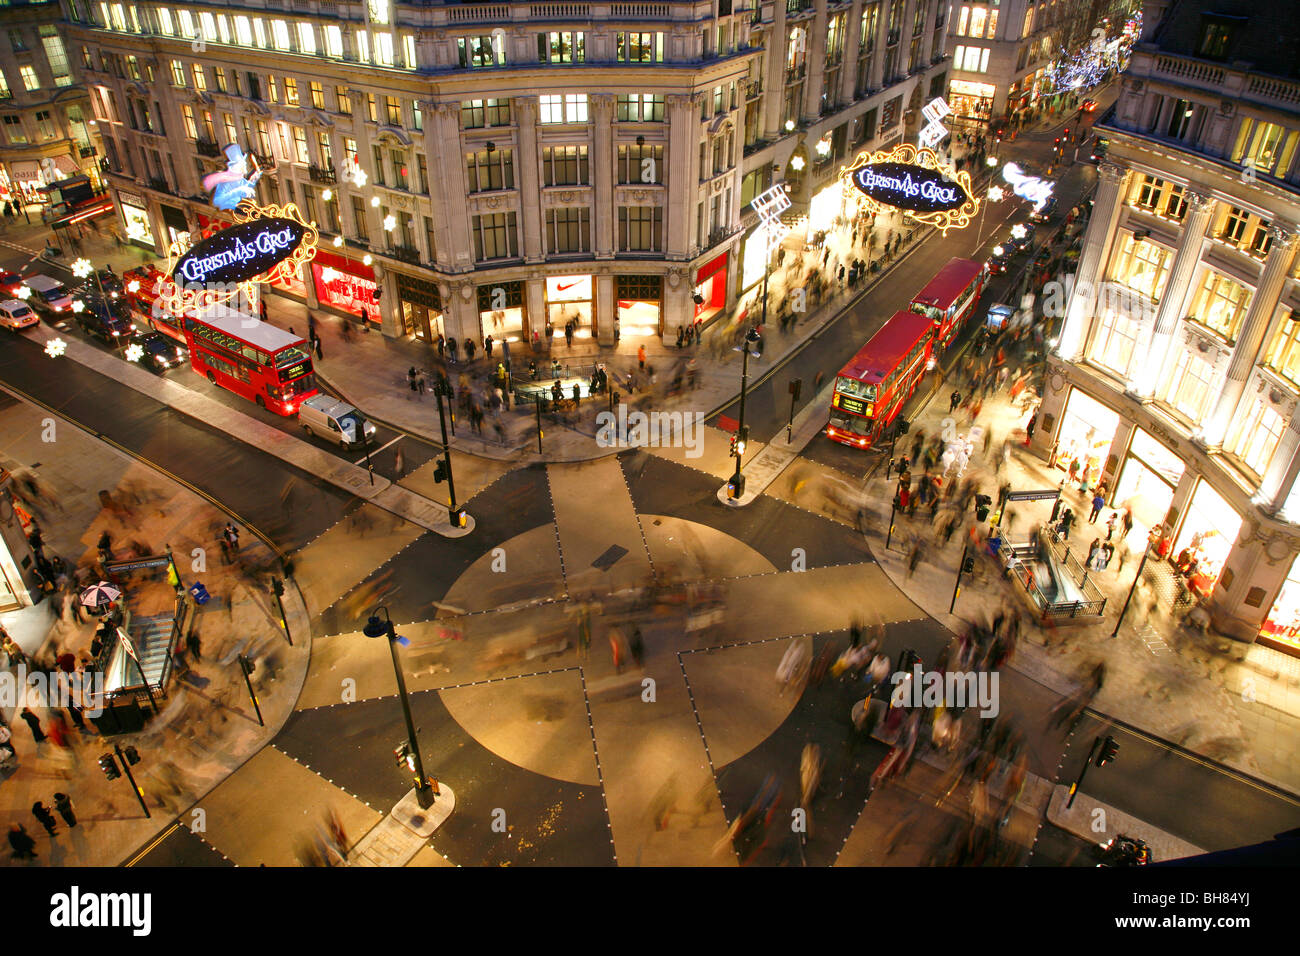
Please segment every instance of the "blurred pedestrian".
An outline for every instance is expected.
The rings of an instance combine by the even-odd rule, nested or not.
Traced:
[[[20,823],[13,823],[10,828],[9,835],[9,841],[14,853],[14,859],[32,859],[36,858],[35,847],[35,842]]]
[[[50,836],[55,836],[57,833],[57,822],[52,812],[44,806],[42,802],[38,800],[32,806],[31,811],[36,818],[42,825]]]
[[[28,724],[34,739],[37,744],[44,742],[47,738],[41,727],[39,719],[31,710],[29,707],[24,707],[19,716]]]
[[[56,793],[54,796],[55,808],[66,824],[69,828],[77,826],[77,821],[70,797],[64,793]]]
[[[644,644],[642,634],[638,626],[634,626],[632,632],[630,644],[630,648],[632,656],[638,667],[642,667],[644,658]]]

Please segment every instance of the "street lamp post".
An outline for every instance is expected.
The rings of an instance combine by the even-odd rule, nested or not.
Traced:
[[[739,402],[737,437],[735,444],[735,453],[736,467],[731,482],[732,498],[738,499],[743,496],[744,480],[742,469],[742,459],[746,444],[744,439],[745,433],[744,417],[747,386],[747,365],[750,354],[759,357],[761,352],[751,350],[761,342],[761,337],[755,327],[751,327],[741,344],[742,356],[742,378]]]
[[[449,382],[441,379],[434,384],[433,391],[437,399],[444,452],[444,459],[440,467],[435,468],[435,481],[441,481],[438,472],[442,472],[448,483],[449,497],[449,519],[453,527],[463,527],[463,510],[457,506],[453,478],[444,401],[444,396],[449,402],[453,391]]]
[[[362,631],[369,638],[386,637],[389,644],[407,732],[407,740],[413,765],[417,800],[421,809],[427,809],[433,805],[433,799],[439,792],[436,782],[428,779],[424,774],[416,732],[409,704],[405,682],[397,650],[397,643],[407,641],[397,636],[387,608],[380,605],[375,612],[382,611],[385,618],[381,621],[377,614],[372,614]]]

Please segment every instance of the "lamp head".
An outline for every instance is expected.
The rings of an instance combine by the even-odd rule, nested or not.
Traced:
[[[388,634],[389,626],[387,622],[383,621],[376,615],[371,615],[363,629],[363,634],[368,637],[375,638],[386,637]]]

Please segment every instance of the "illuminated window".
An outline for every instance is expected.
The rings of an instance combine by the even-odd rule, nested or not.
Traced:
[[[343,44],[341,30],[340,26],[332,25],[327,25],[324,29],[324,42],[326,55],[331,58],[338,59],[343,58]]]
[[[466,154],[467,179],[470,193],[514,188],[513,150],[508,149],[482,150]]]
[[[253,22],[254,31],[255,45],[259,48],[265,49],[267,46],[267,40],[264,21],[260,18],[255,18]]]
[[[206,78],[204,67],[195,63],[192,67],[192,72],[194,88],[199,91],[206,91],[207,87]]]
[[[213,42],[217,40],[218,36],[216,28],[215,20],[212,14],[203,11],[200,15],[200,26],[203,39]]]
[[[665,98],[663,94],[622,94],[617,97],[617,117],[618,121],[641,122],[660,122],[664,121]]]
[[[975,38],[983,38],[985,34],[986,23],[988,18],[988,12],[986,8],[981,6],[971,7],[971,14],[969,22],[969,30],[966,35]]]
[[[285,104],[292,106],[298,106],[300,102],[297,78],[287,77],[284,81]]]
[[[1262,173],[1284,177],[1292,164],[1300,134],[1293,130],[1287,130],[1276,124],[1245,119],[1240,130],[1233,153],[1233,162],[1249,166]]]
[[[1095,363],[1114,372],[1121,377],[1126,377],[1130,370],[1140,329],[1139,323],[1120,310],[1107,308],[1098,317],[1095,333],[1088,356]]]
[[[159,22],[159,26],[162,33],[169,36],[175,36],[175,25],[172,16],[171,11],[166,8],[160,7],[156,9]]]
[[[503,43],[498,38],[491,36],[478,36],[458,39],[457,43],[458,49],[459,63],[462,68],[480,68],[502,66],[506,66],[506,57]]]
[[[289,31],[287,22],[283,20],[274,20],[272,23],[272,32],[275,50],[286,51],[290,50],[290,46]]]
[[[585,61],[585,33],[563,31],[540,34],[537,37],[538,59],[540,63],[563,64],[581,63]]]
[[[297,162],[301,164],[308,164],[310,161],[307,138],[305,130],[301,127],[293,126],[292,131],[294,146],[294,154]]]
[[[39,90],[41,85],[35,70],[32,66],[28,65],[20,66],[20,74],[26,90],[31,91]]]
[[[469,129],[497,127],[510,125],[511,121],[510,100],[506,98],[496,99],[461,101],[461,118],[463,128]]]
[[[214,70],[214,77],[216,89],[223,93],[228,91],[227,74],[226,69],[217,66]]]
[[[375,37],[375,62],[380,66],[390,67],[394,66],[394,56],[393,37],[391,33],[378,33]]]
[[[235,16],[235,33],[238,44],[245,46],[253,46],[252,30],[249,18],[245,16]]]
[[[403,37],[403,45],[404,65],[409,69],[418,69],[415,36],[406,33]]]
[[[1234,341],[1246,314],[1252,297],[1250,289],[1228,277],[1207,269],[1192,301],[1188,317],[1214,331],[1229,341]]]
[[[1292,382],[1300,385],[1300,315],[1294,311],[1289,311],[1280,324],[1268,349],[1265,362],[1272,369]]]
[[[325,100],[322,83],[317,82],[309,82],[310,95],[313,108],[320,110],[325,110]]]
[[[620,62],[638,62],[642,63],[663,62],[663,32],[637,33],[618,31],[616,39],[616,59]]]
[[[198,135],[193,106],[183,105],[183,123],[188,137],[193,140],[197,140]]]
[[[1113,260],[1109,278],[1154,300],[1158,300],[1163,293],[1172,257],[1171,252],[1149,241],[1135,239],[1132,232],[1124,233],[1120,247]]]
[[[386,124],[394,126],[402,126],[401,107],[401,103],[398,98],[390,96],[384,96]]]
[[[192,39],[197,37],[194,25],[192,14],[187,10],[183,9],[178,12],[180,27],[180,32],[183,37]]]
[[[1262,476],[1266,471],[1279,443],[1286,424],[1285,420],[1262,395],[1253,401],[1249,410],[1237,424],[1226,448],[1258,475]]]
[[[304,22],[298,22],[298,31],[299,51],[305,54],[313,55],[317,52],[314,25]]]
[[[171,60],[172,81],[174,86],[184,88],[186,85],[186,79],[184,65],[182,61],[178,60]]]
[[[50,25],[40,26],[39,32],[46,57],[51,69],[56,87],[62,87],[71,85],[72,79],[70,73],[64,44],[55,27]]]
[[[544,124],[577,123],[584,123],[588,121],[587,94],[545,94],[540,97],[540,122]]]
[[[1161,399],[1196,423],[1200,422],[1203,415],[1207,412],[1210,400],[1218,394],[1212,365],[1190,349],[1178,349],[1175,366],[1169,381],[1161,395]]]
[[[352,115],[352,103],[349,88],[344,86],[340,86],[336,88],[337,113],[344,115]]]

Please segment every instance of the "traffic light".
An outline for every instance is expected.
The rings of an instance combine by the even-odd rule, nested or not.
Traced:
[[[123,754],[128,764],[133,766],[139,763],[141,758],[137,750],[134,746],[128,746],[123,749]]]
[[[402,741],[394,750],[397,766],[406,768],[413,773],[414,771],[414,757],[413,752],[408,741]]]
[[[119,778],[121,774],[113,754],[105,753],[99,759],[99,764],[105,775],[108,780],[113,780]]]
[[[1099,768],[1115,759],[1119,750],[1119,744],[1113,737],[1108,735],[1103,742],[1101,749],[1096,758],[1095,765]]]
[[[896,423],[897,434],[901,436],[908,433],[910,427],[909,422],[905,419],[900,417]]]
[[[980,494],[975,495],[975,514],[978,521],[985,521],[988,517],[992,500],[988,495]]]
[[[966,574],[970,574],[974,572],[975,568],[975,561],[973,556],[969,555],[965,555],[962,560],[962,571]]]
[[[749,434],[749,426],[745,425],[740,427],[738,433],[736,447],[736,453],[740,455],[744,454],[746,450]]]
[[[278,597],[282,597],[284,593],[284,585],[280,578],[276,577],[271,577],[271,589],[274,595]]]
[[[447,476],[446,462],[445,459],[439,459],[435,465],[434,477],[436,483],[440,483],[446,480]]]

